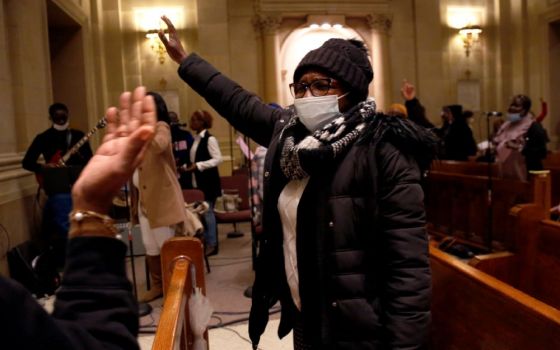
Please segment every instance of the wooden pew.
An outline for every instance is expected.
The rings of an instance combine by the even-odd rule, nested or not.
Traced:
[[[488,163],[483,162],[467,161],[438,160],[437,160],[432,161],[431,169],[432,171],[461,174],[466,175],[472,175],[487,176],[489,171],[488,167]],[[502,168],[500,163],[490,163],[490,171],[492,172],[492,176],[500,178],[502,177]]]
[[[552,199],[553,206],[560,204],[560,152],[554,152],[549,154],[543,162],[544,169],[549,170],[551,175]]]
[[[424,186],[426,211],[429,232],[434,235],[444,236],[451,235],[479,247],[483,248],[488,239],[488,227],[489,219],[488,200],[489,196],[488,187],[488,178],[484,176],[456,174],[431,170],[428,175]],[[531,176],[531,182],[524,182],[510,179],[492,178],[492,240],[499,242],[508,249],[514,244],[511,232],[512,228],[509,213],[510,208],[520,203],[536,203],[545,210],[549,209],[551,204],[550,195],[550,179],[548,173],[539,173]]]
[[[560,223],[548,220],[544,220],[540,223],[535,245],[536,250],[532,268],[532,275],[529,281],[529,286],[527,292],[550,305],[560,309]]]
[[[467,175],[471,175],[488,176],[488,163],[471,161],[434,160],[431,166],[431,170],[439,172],[451,173]],[[560,204],[560,152],[555,152],[549,154],[543,162],[544,169],[550,171],[551,181],[552,200],[553,206]],[[493,177],[502,178],[503,176],[502,167],[500,163],[490,163],[490,169]]]
[[[506,349],[510,350],[543,349],[560,349],[560,311],[453,257],[432,246],[430,250],[430,256],[433,280],[432,315],[432,325],[430,341],[430,349],[437,350],[477,350]]]
[[[516,238],[516,243],[513,251],[517,257],[515,268],[518,272],[516,280],[511,281],[513,286],[556,308],[560,308],[560,223],[546,219],[546,215],[537,205],[521,205],[512,208],[510,215],[515,227],[514,234]]]
[[[196,277],[196,285],[202,289],[203,294],[206,294],[204,276],[203,248],[199,239],[188,237],[174,237],[165,242],[161,251],[164,295],[165,296],[163,309],[153,344],[152,349],[162,350],[181,349],[192,349],[193,335],[190,326],[188,301],[193,289],[191,281],[191,265],[195,265]],[[205,331],[204,337],[208,341],[208,335]]]

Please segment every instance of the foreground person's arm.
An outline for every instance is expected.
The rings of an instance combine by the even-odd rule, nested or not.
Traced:
[[[136,302],[131,292],[131,285],[126,276],[124,260],[126,246],[116,238],[114,229],[102,219],[107,212],[112,198],[132,173],[141,160],[146,148],[154,133],[155,117],[152,97],[145,97],[145,89],[139,88],[132,94],[126,93],[121,96],[119,116],[114,108],[108,111],[108,129],[102,145],[83,171],[73,190],[74,210],[72,216],[66,266],[61,287],[57,292],[53,315],[48,315],[22,287],[15,282],[0,280],[0,327],[4,343],[15,349],[137,349],[138,318]]]

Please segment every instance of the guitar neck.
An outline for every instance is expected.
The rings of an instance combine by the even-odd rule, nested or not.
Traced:
[[[78,152],[78,151],[89,139],[92,136],[101,128],[105,126],[105,118],[102,118],[92,129],[64,154],[58,163],[59,165],[64,166],[67,161],[69,160],[71,156]]]

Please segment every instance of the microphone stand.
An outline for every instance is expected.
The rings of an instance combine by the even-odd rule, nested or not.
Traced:
[[[487,134],[487,148],[486,152],[487,170],[487,233],[485,243],[489,253],[492,252],[493,228],[493,191],[492,168],[492,143],[490,131],[490,119],[492,116],[491,112],[486,114]]]
[[[135,269],[134,255],[133,242],[132,225],[130,212],[129,201],[129,197],[128,184],[124,184],[125,202],[125,206],[127,215],[128,223],[127,228],[129,251],[130,249],[131,268],[133,283],[134,296],[138,299],[137,283]],[[148,303],[138,303],[138,312],[140,317],[148,315],[152,312],[152,306]]]

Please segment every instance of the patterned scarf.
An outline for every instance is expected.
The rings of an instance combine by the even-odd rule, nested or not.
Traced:
[[[299,120],[292,107],[292,116],[280,135],[281,152],[280,165],[283,173],[289,180],[303,179],[317,172],[326,165],[330,164],[348,149],[368,128],[374,118],[377,106],[373,100],[367,100],[360,103],[335,119],[321,129],[317,130],[310,135],[308,131]]]

